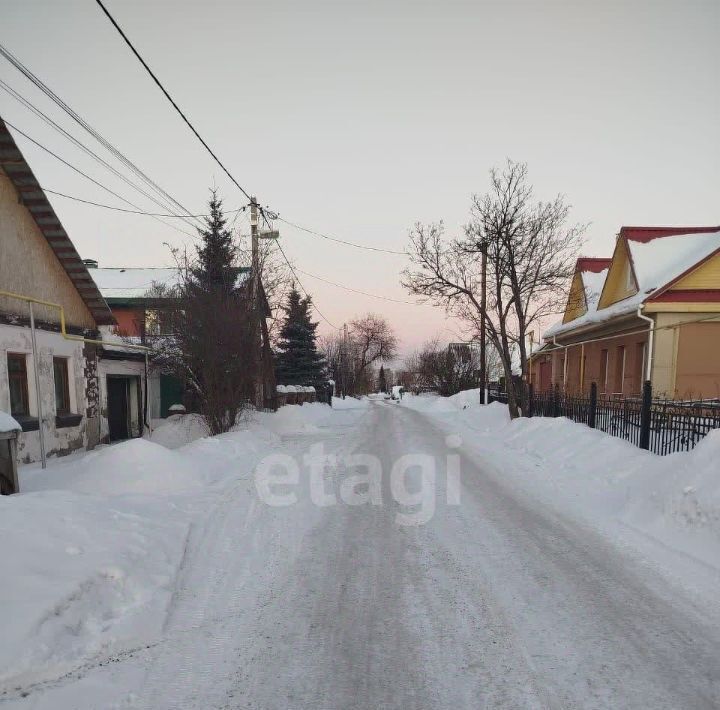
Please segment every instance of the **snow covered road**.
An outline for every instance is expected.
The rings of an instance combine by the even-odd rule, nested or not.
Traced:
[[[79,669],[64,678],[0,695],[0,707],[45,709],[86,708],[208,709],[212,708],[317,709],[533,707],[546,708],[720,708],[720,627],[716,610],[703,607],[631,552],[612,545],[598,533],[534,499],[506,480],[497,466],[465,454],[421,412],[379,401],[363,409],[338,411],[333,426],[318,432],[283,437],[282,452],[298,462],[319,443],[338,460],[328,460],[323,472],[325,504],[319,507],[302,464],[299,485],[276,485],[281,492],[293,491],[297,502],[284,506],[268,506],[258,497],[253,480],[242,480],[230,487],[218,505],[192,525],[161,641]],[[371,453],[382,467],[381,504],[351,505],[366,489],[351,478],[366,470],[347,456]],[[434,481],[409,466],[402,491],[392,485],[390,471],[406,454],[423,454],[436,464]],[[448,456],[459,455],[462,482],[459,504],[446,474]],[[399,505],[399,493],[414,496],[415,506]],[[429,518],[423,525],[407,525],[418,512]]]

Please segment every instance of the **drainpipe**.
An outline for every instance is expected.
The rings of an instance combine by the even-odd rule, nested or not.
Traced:
[[[647,316],[642,313],[643,305],[639,304],[637,311],[637,317],[649,323],[648,348],[646,364],[646,380],[651,380],[653,357],[654,336],[655,330],[655,320],[652,318]]]
[[[33,357],[33,364],[36,394],[36,402],[39,426],[38,427],[39,441],[42,465],[43,470],[47,467],[44,433],[44,425],[40,384],[39,367],[39,355],[36,342],[35,322],[34,317],[33,302],[29,302],[29,309],[32,351]]]

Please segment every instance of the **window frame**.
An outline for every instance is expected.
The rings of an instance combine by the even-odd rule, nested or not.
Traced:
[[[69,382],[69,363],[67,357],[57,356],[53,356],[53,370],[55,397],[55,403],[56,415],[64,415],[71,414],[71,404]],[[58,365],[62,368],[63,375],[62,380],[62,395],[64,402],[62,407],[58,406]]]
[[[30,403],[28,382],[27,361],[27,355],[24,353],[7,352],[8,383],[10,400],[10,412],[11,416],[30,417]],[[24,410],[22,411],[13,408],[13,398],[12,394],[13,390],[13,380],[20,380],[20,393]],[[22,363],[21,371],[12,371],[10,364],[12,360]]]

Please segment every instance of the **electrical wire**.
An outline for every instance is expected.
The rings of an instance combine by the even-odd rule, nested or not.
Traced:
[[[58,132],[104,167],[161,208],[167,208],[167,205],[157,199],[151,194],[139,187],[109,163],[63,128],[29,101],[0,79],[0,87]],[[197,226],[187,218],[194,215],[183,215],[173,211],[172,214],[165,215],[161,214],[156,216],[165,216],[182,218],[192,229]],[[69,196],[57,193],[64,197]]]
[[[115,192],[70,163],[31,137],[13,124],[1,117],[0,118],[3,122],[12,129],[71,169],[104,190],[138,210],[142,209],[139,206]],[[167,226],[169,226],[185,235],[195,239],[196,235],[191,234],[157,217],[153,217]]]
[[[126,213],[143,215],[153,217],[180,218],[203,218],[210,217],[210,214],[192,214],[182,215],[159,213],[152,213],[141,210],[131,210],[119,207],[104,204],[69,195],[40,186],[39,186],[44,192],[92,206],[118,211]],[[242,212],[250,205],[231,210],[225,211],[222,214],[232,214]]]
[[[387,249],[360,244],[327,235],[288,221],[278,215],[277,219],[291,227],[321,238],[355,248],[371,251],[403,256],[407,256],[406,252]]]
[[[402,300],[371,293],[349,287],[329,280],[311,273],[305,271],[296,267],[297,271],[307,276],[344,290],[381,300],[408,305],[420,305],[414,302]]]
[[[295,270],[284,251],[279,241],[275,240],[273,243],[278,247],[287,265],[301,289],[307,298],[311,298],[310,294],[307,291],[300,280]],[[320,317],[331,327],[339,331],[341,329],[328,320],[320,311],[313,302],[313,307]]]
[[[131,161],[97,131],[32,72],[6,48],[0,44],[0,54],[59,107],[122,163],[170,204],[174,204],[184,213],[191,212],[149,177],[136,165]],[[167,209],[169,205],[161,205]],[[168,211],[174,211],[171,207]]]
[[[128,46],[177,112],[209,153],[237,188],[244,194],[247,199],[252,200],[250,194],[242,187],[217,156],[198,132],[150,68],[105,6],[101,0],[96,0],[97,3]]]
[[[248,199],[252,200],[251,196],[238,182],[212,150],[183,112],[135,47],[101,0],[96,0],[96,2],[141,64],[180,116],[220,167],[235,185]],[[280,219],[286,224],[300,230],[324,239],[356,248],[383,253],[393,254],[399,256],[406,256],[405,252],[363,245],[330,236],[290,222],[284,219]],[[260,215],[267,222],[264,209],[260,207]]]

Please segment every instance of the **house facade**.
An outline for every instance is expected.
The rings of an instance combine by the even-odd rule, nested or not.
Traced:
[[[543,346],[531,356],[530,377],[535,388],[544,390],[556,385],[570,393],[587,392],[594,381],[600,394],[608,396],[635,396],[640,394],[643,382],[650,379],[655,396],[676,399],[720,398],[720,227],[622,227],[611,259],[578,259],[563,319],[543,334]]]
[[[112,313],[96,287],[48,200],[4,123],[0,119],[0,410],[10,413],[23,426],[18,445],[18,458],[25,462],[39,460],[42,445],[47,455],[59,455],[84,447],[91,448],[100,441],[102,426],[97,374],[98,352],[93,340],[99,336],[99,326],[114,324]]]

